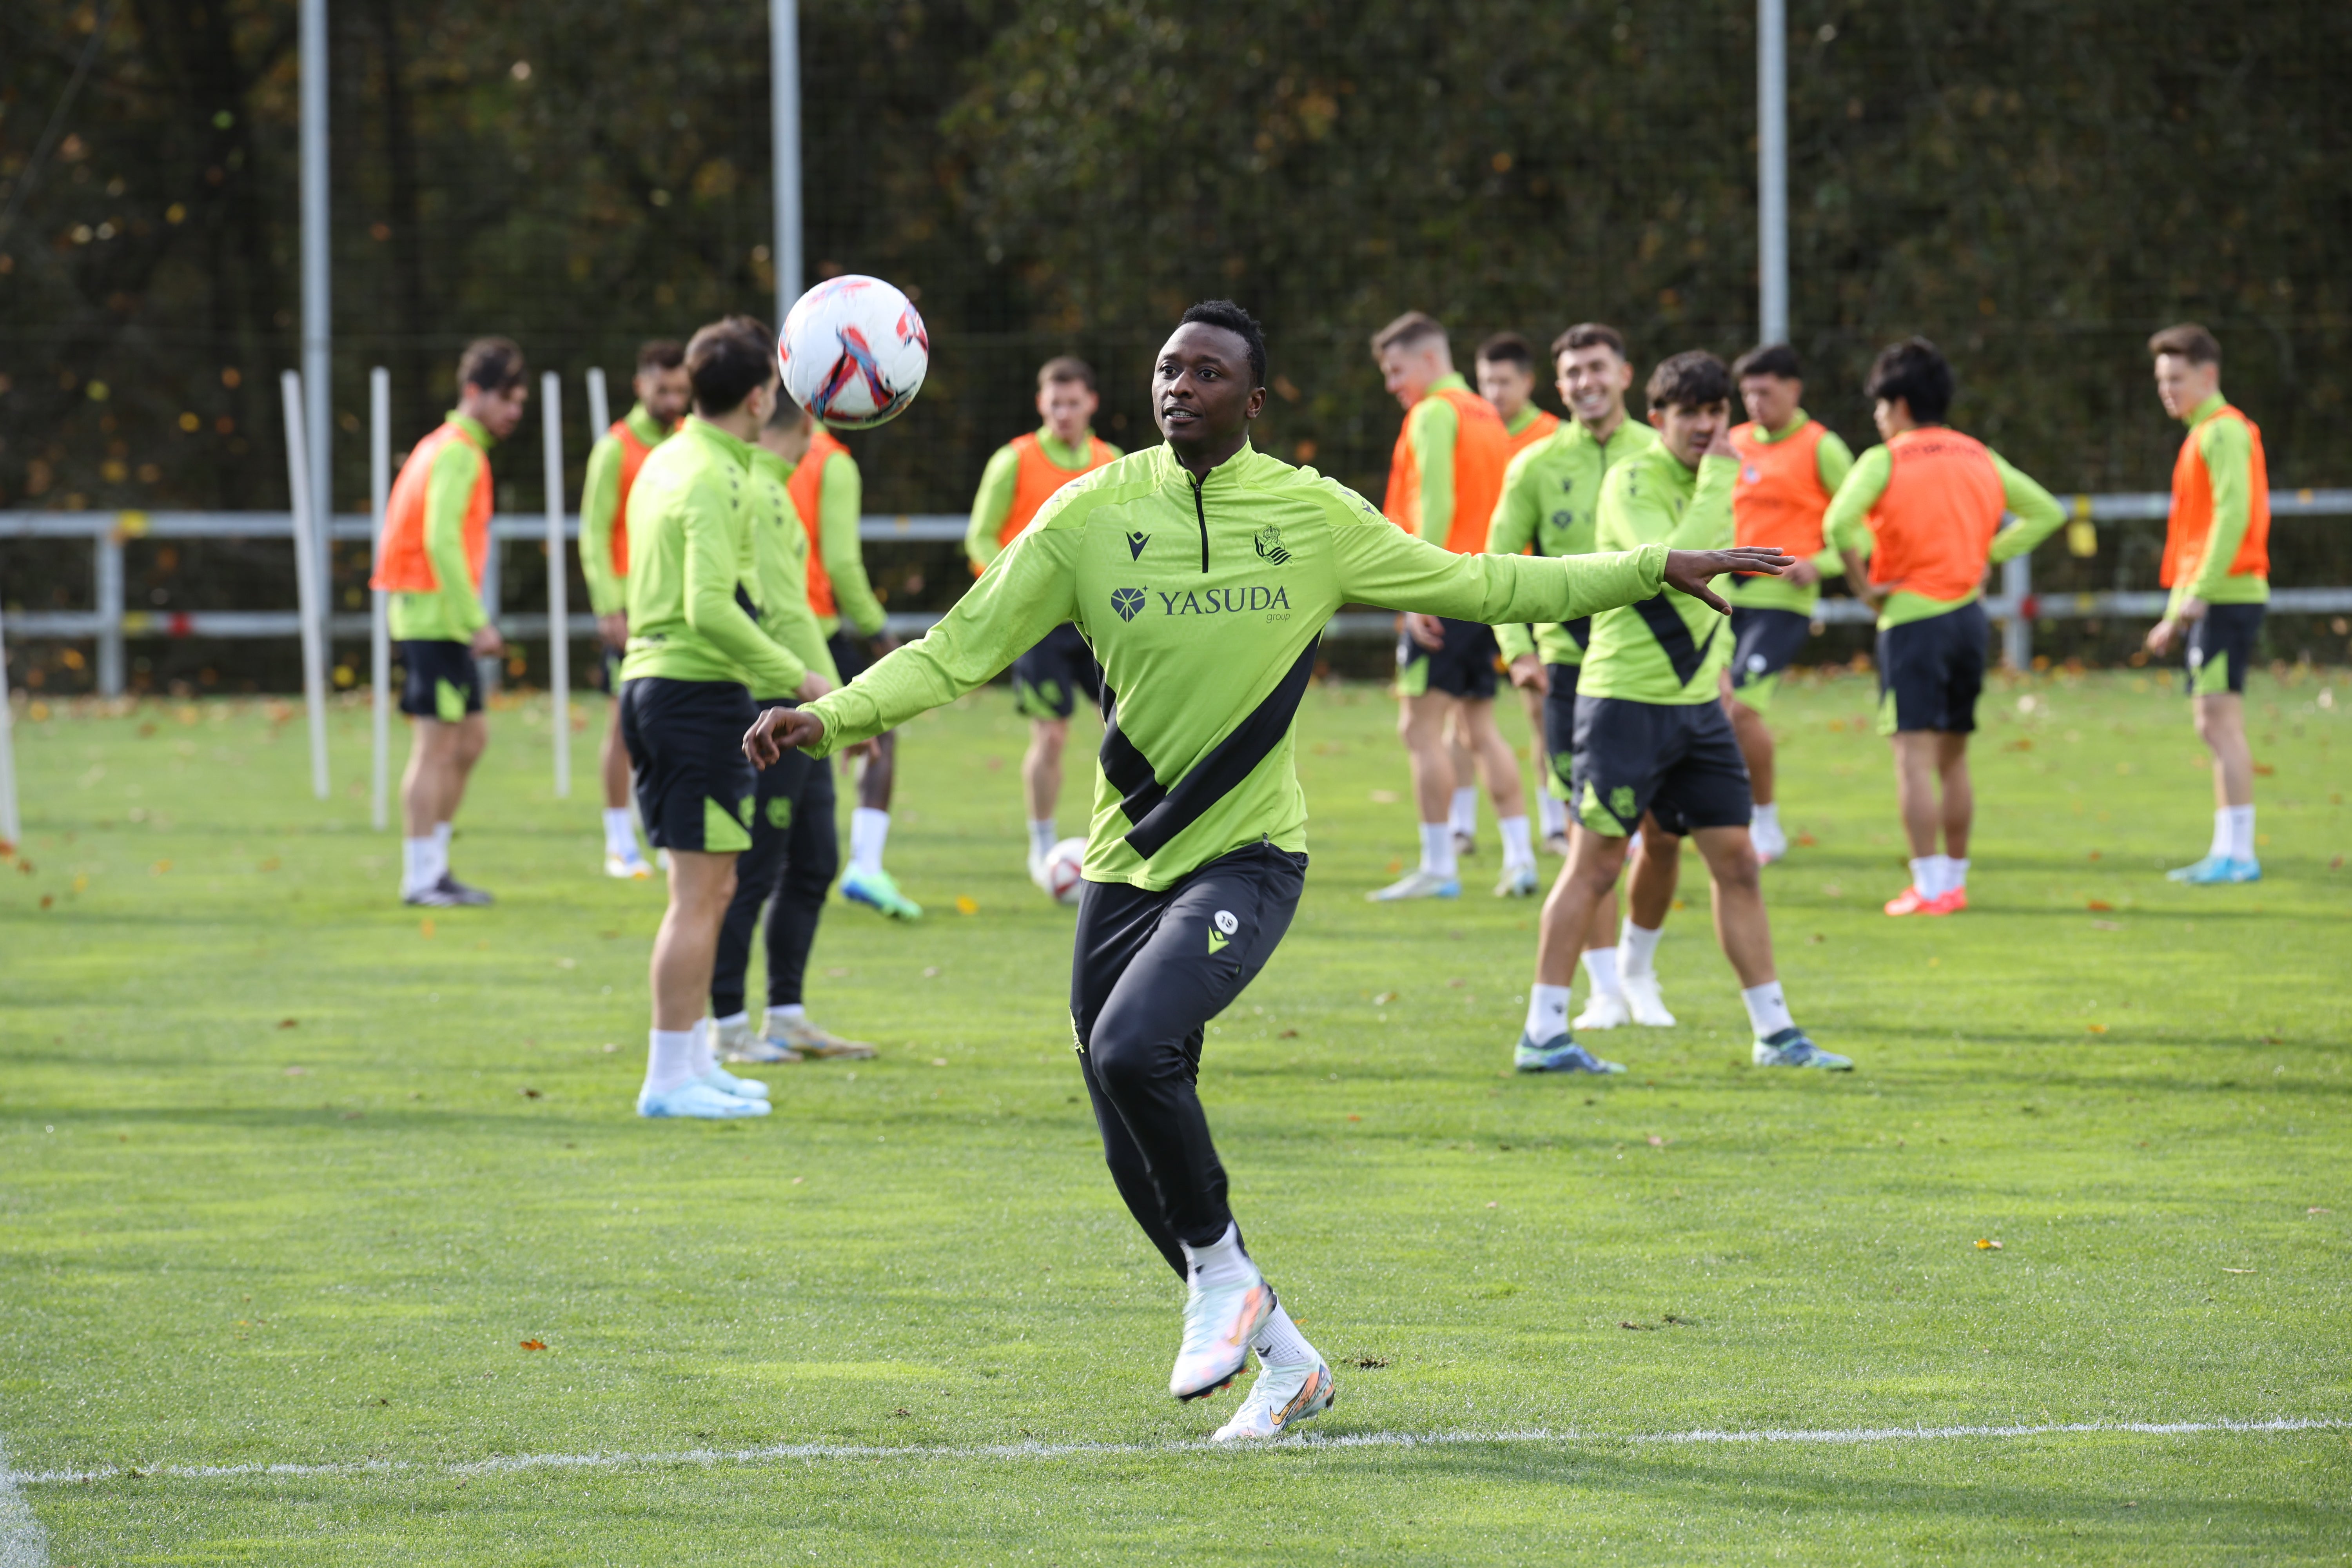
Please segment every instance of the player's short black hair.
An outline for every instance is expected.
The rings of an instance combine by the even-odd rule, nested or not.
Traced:
[[[458,365],[457,380],[460,397],[469,386],[493,393],[506,393],[525,380],[527,373],[523,353],[514,342],[503,337],[492,336],[477,339],[465,349]]]
[[[1673,407],[1692,409],[1731,401],[1735,388],[1729,372],[1718,357],[1704,350],[1691,350],[1673,355],[1657,363],[1644,390],[1651,408]]]
[[[1941,352],[1927,338],[1915,336],[1885,347],[1874,360],[1864,387],[1865,395],[1874,400],[1905,402],[1915,424],[1937,425],[1944,422],[1957,387],[1952,369]]]
[[[1599,345],[1608,346],[1622,360],[1631,363],[1624,337],[1617,329],[1602,323],[1586,322],[1570,326],[1554,340],[1551,349],[1554,359],[1571,351]]]
[[[1523,335],[1515,331],[1503,331],[1492,335],[1478,345],[1475,354],[1476,361],[1500,363],[1517,363],[1532,373],[1535,365],[1533,348]]]
[[[676,370],[685,363],[685,348],[677,340],[664,338],[646,341],[639,346],[636,355],[635,367],[638,374],[656,373]]]
[[[1246,345],[1254,385],[1265,385],[1267,371],[1267,355],[1262,326],[1247,310],[1230,300],[1218,299],[1197,302],[1185,310],[1179,324],[1203,324],[1229,331],[1243,338]]]
[[[1801,362],[1794,349],[1786,343],[1771,343],[1752,348],[1734,362],[1732,372],[1735,381],[1756,375],[1767,375],[1790,380],[1802,380]]]
[[[2147,345],[2152,356],[2175,355],[2182,357],[2193,364],[2221,364],[2221,350],[2217,337],[2202,325],[2192,322],[2184,322],[2163,330],[2152,335]]]
[[[696,411],[707,418],[729,414],[740,406],[752,391],[769,383],[776,374],[772,335],[763,322],[745,315],[731,315],[698,329],[686,347],[683,362],[688,373]]]
[[[1038,385],[1041,390],[1050,384],[1075,382],[1081,383],[1090,391],[1098,391],[1096,373],[1088,363],[1075,355],[1059,355],[1046,362],[1038,372]]]

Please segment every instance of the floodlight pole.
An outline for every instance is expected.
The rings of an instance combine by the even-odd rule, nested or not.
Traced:
[[[568,583],[561,413],[561,378],[554,371],[542,374],[541,387],[548,567],[548,614],[550,629],[551,720],[554,748],[554,796],[562,800],[571,795],[569,700]]]
[[[309,467],[309,510],[317,547],[312,555],[319,576],[318,613],[324,616],[331,600],[330,525],[332,510],[331,350],[329,131],[329,73],[326,0],[300,0],[299,12],[300,272],[301,276],[301,355]]]
[[[21,828],[13,747],[13,721],[5,668],[5,627],[0,627],[0,846],[14,847],[21,842]]]
[[[388,595],[383,590],[371,591],[372,825],[379,832],[387,826],[388,765],[390,699],[390,642],[388,629]],[[380,572],[390,477],[390,386],[388,368],[375,367],[370,373],[371,429],[371,578]]]
[[[306,704],[308,710],[314,797],[323,801],[330,796],[325,706],[325,628],[323,575],[320,570],[320,539],[312,509],[309,454],[303,427],[304,387],[300,374],[289,370],[282,374],[281,385],[298,580],[298,599]]]
[[[1786,19],[1784,0],[1758,0],[1758,122],[1759,342],[1769,344],[1788,342],[1790,330],[1790,302],[1788,243]]]
[[[602,367],[590,367],[585,374],[587,406],[592,442],[602,438],[609,427],[610,420],[605,374]]]
[[[772,132],[773,172],[775,313],[778,328],[802,290],[804,268],[802,194],[801,114],[796,0],[770,0],[772,76]]]

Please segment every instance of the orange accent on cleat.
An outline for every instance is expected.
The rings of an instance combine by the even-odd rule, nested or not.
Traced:
[[[1948,915],[1964,911],[1968,907],[1967,890],[1963,888],[1957,888],[1935,900],[1920,912],[1934,915]]]
[[[1885,915],[1898,917],[1927,912],[1937,912],[1932,909],[1935,901],[1928,899],[1915,883],[1907,888],[1883,906]]]

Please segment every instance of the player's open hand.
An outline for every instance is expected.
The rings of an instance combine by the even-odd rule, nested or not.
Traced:
[[[2168,654],[2178,630],[2178,621],[2169,616],[2158,620],[2147,635],[2143,645],[2150,655],[2161,658]]]
[[[1549,695],[1549,674],[1539,657],[1533,652],[1516,657],[1508,665],[1508,677],[1516,688],[1540,695]]]
[[[743,739],[742,751],[756,767],[764,769],[776,762],[786,749],[803,749],[818,743],[825,734],[823,720],[804,708],[772,708],[762,711]]]
[[[1744,547],[1720,551],[1669,551],[1664,568],[1664,584],[1701,601],[1720,614],[1729,614],[1729,606],[1709,585],[1714,577],[1733,573],[1778,576],[1785,573],[1796,558],[1787,552],[1773,547]]]
[[[1441,651],[1444,645],[1444,626],[1439,616],[1408,611],[1403,617],[1404,628],[1409,637],[1422,648],[1433,652]]]

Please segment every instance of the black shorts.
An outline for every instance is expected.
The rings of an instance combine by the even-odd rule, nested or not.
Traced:
[[[1665,832],[1678,837],[1699,829],[1748,826],[1753,809],[1748,773],[1730,723],[1718,702],[1664,705],[1587,695],[1577,700],[1571,805],[1584,827],[1608,837],[1630,837],[1648,811]]]
[[[399,707],[405,715],[455,723],[483,710],[478,668],[468,643],[444,640],[401,640],[394,647],[405,668]]]
[[[741,751],[742,738],[760,710],[742,685],[729,681],[697,681],[640,676],[625,682],[622,700],[622,734],[633,766],[639,813],[652,845],[676,851],[739,852],[750,847],[756,771]]]
[[[842,683],[846,684],[874,663],[866,639],[845,629],[837,628],[827,639],[827,648],[834,661]]]
[[[1784,609],[1734,606],[1729,616],[1736,645],[1730,668],[1733,689],[1744,705],[1759,714],[1768,711],[1777,687],[1777,678],[1794,659],[1811,636],[1811,618],[1803,613]]]
[[[1877,642],[1881,700],[1877,725],[1881,734],[1926,731],[1967,734],[1976,728],[1975,711],[1987,665],[1990,624],[1980,603],[1972,602],[1957,610],[1880,630]]]
[[[1542,739],[1550,775],[1548,786],[1552,795],[1563,800],[1570,798],[1576,715],[1576,696],[1581,664],[1547,664],[1549,688],[1543,703]]]
[[[1400,632],[1397,646],[1398,688],[1402,696],[1416,697],[1435,691],[1461,699],[1492,700],[1496,694],[1498,646],[1491,625],[1441,618],[1444,644],[1435,651],[1428,650],[1404,632]]]
[[[2203,617],[2189,624],[2185,650],[2189,695],[2194,697],[2243,692],[2247,670],[2254,660],[2259,634],[2267,608],[2265,604],[2210,604]]]
[[[1034,720],[1069,720],[1080,698],[1099,706],[1102,674],[1091,648],[1074,624],[1064,622],[1013,663],[1012,671],[1018,711]]]

